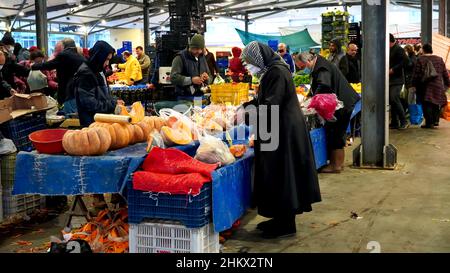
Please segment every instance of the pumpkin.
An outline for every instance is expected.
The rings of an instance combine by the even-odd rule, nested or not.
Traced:
[[[143,121],[145,123],[151,128],[152,131],[155,126],[154,117],[148,117],[148,116],[144,118]]]
[[[140,126],[136,125],[132,125],[134,129],[134,142],[137,143],[145,142],[147,138],[146,137],[143,130]]]
[[[134,126],[131,124],[125,124],[125,126],[128,132],[129,136],[129,145],[133,145],[133,144],[137,143],[135,139],[134,132]]]
[[[178,122],[178,118],[177,118],[173,116],[169,117],[169,118],[166,123],[167,125],[168,126],[172,128],[173,128],[176,123]]]
[[[129,116],[129,114],[127,108],[123,105],[119,105],[120,109],[120,115]]]
[[[192,142],[193,141],[191,133],[181,129],[174,129],[167,126],[163,126],[161,129],[161,134],[163,138],[164,142],[167,146],[180,145],[186,145]]]
[[[108,129],[111,136],[111,147],[109,147],[113,150],[123,148],[129,145],[130,139],[130,135],[128,130],[127,129],[126,125],[117,123],[109,123],[95,122],[90,125],[90,128],[93,128],[100,127]]]
[[[63,145],[64,149],[68,154],[73,155],[81,156],[102,155],[110,148],[111,144],[111,136],[109,133],[108,129],[100,127],[95,127],[93,128],[85,128],[81,130],[75,130],[69,131],[64,135],[63,140]]]
[[[146,138],[148,137],[151,132],[153,128],[154,127],[150,127],[150,125],[143,121],[140,122],[135,125],[138,126],[142,129],[142,130],[145,137]]]

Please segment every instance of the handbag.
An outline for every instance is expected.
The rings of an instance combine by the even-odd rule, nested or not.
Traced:
[[[422,77],[422,82],[427,82],[437,77],[438,75],[435,68],[433,64],[430,60],[427,60],[425,64],[424,71],[424,73]]]

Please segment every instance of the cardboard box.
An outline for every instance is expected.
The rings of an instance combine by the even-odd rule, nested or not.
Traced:
[[[0,101],[0,123],[8,121],[16,117],[30,113],[39,110],[48,108],[47,98],[44,94],[40,93],[33,93],[31,94],[15,94],[15,95]]]
[[[47,107],[48,106],[46,97],[44,94],[40,93],[34,93],[30,94],[15,94],[13,97],[14,105],[13,110],[26,109],[42,109]]]

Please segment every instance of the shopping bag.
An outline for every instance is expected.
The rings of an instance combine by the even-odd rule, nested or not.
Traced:
[[[450,100],[449,100],[447,105],[443,107],[441,117],[442,118],[448,121],[450,121]]]
[[[410,104],[408,107],[410,115],[410,123],[414,125],[419,125],[422,123],[423,119],[423,110],[421,105],[419,104]]]
[[[225,80],[218,74],[217,74],[213,82],[213,84],[221,84],[225,83]]]

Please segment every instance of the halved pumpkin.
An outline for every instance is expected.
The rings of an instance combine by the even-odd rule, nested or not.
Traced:
[[[193,141],[191,133],[184,130],[178,129],[174,129],[167,126],[163,126],[161,129],[161,134],[163,138],[164,142],[167,146],[180,145],[186,145],[192,142]]]

